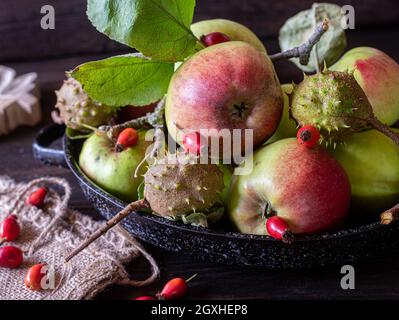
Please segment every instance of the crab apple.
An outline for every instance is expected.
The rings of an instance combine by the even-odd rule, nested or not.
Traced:
[[[139,163],[143,160],[146,150],[150,145],[151,141],[145,141],[145,137],[146,131],[142,130],[137,130],[138,135],[138,139],[135,145],[118,152],[120,150],[115,150],[115,144],[104,134],[92,134],[84,143],[79,158],[79,165],[83,172],[95,183],[105,190],[125,201],[131,202],[137,200],[138,195],[137,192],[138,186],[142,183],[145,170],[145,166],[141,166],[136,178],[134,174]]]
[[[330,68],[331,70],[342,71],[350,70],[354,72],[354,77],[365,93],[373,109],[375,116],[382,122],[388,125],[392,125],[399,120],[399,64],[386,54],[378,49],[367,47],[357,47],[344,54],[339,61]]]
[[[233,129],[241,129],[241,148],[234,148],[232,152],[233,157],[245,149],[245,128],[253,131],[253,147],[259,146],[273,134],[279,124],[283,107],[283,100],[282,91],[272,63],[269,57],[245,42],[230,41],[203,49],[185,62],[175,73],[169,86],[166,103],[165,116],[169,133],[181,145],[184,132],[200,132],[206,140],[219,141],[219,150],[230,146],[223,146],[223,140],[219,133],[227,129],[233,137]]]
[[[290,99],[289,97],[292,93],[294,88],[292,84],[282,84],[281,86],[283,94],[284,100],[283,113],[279,124],[277,129],[271,138],[267,139],[267,143],[271,143],[282,139],[291,137],[295,137],[297,133],[297,125],[295,121],[291,118],[289,113],[290,103]]]
[[[253,159],[254,168],[249,175],[237,175],[233,177],[228,204],[228,212],[231,220],[240,232],[249,234],[268,235],[265,225],[265,217],[271,214],[276,215],[284,220],[291,232],[295,234],[307,234],[323,231],[334,227],[341,223],[346,216],[349,208],[351,192],[349,180],[344,170],[336,160],[322,147],[306,148],[299,144],[295,138],[287,138],[265,146],[255,152]]]
[[[352,200],[351,205],[353,213],[360,218],[366,215],[374,215],[378,212],[382,212],[393,206],[398,202],[399,194],[399,149],[392,140],[376,130],[368,130],[362,132],[356,133],[345,141],[345,144],[338,144],[335,150],[331,149],[332,154],[347,172],[351,184],[352,192]],[[399,129],[392,129],[397,133],[399,133]]]

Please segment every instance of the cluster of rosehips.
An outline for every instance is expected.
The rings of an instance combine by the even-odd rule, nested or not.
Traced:
[[[154,298],[154,296],[141,296],[134,299],[135,300],[171,300],[180,298],[186,294],[188,287],[187,283],[197,276],[197,274],[195,274],[188,279],[186,280],[180,277],[169,280],[164,286],[161,292],[156,294]]]
[[[17,268],[23,263],[23,253],[21,249],[11,245],[0,247],[0,267],[7,268]],[[13,241],[19,237],[21,229],[16,215],[11,214],[0,223],[0,244]],[[42,273],[42,269],[46,264],[36,264],[30,268],[24,279],[25,284],[30,290],[41,290],[41,280],[46,275]],[[27,198],[25,204],[39,207],[43,205],[48,190],[44,188],[39,188]]]

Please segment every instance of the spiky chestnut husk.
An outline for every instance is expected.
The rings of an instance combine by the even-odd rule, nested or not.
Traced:
[[[80,83],[72,78],[67,78],[59,90],[55,92],[57,97],[57,102],[55,106],[59,111],[59,115],[63,123],[64,123],[69,127],[76,130],[84,132],[89,131],[83,127],[79,124],[85,124],[94,127],[98,127],[99,125],[108,124],[114,116],[116,118],[116,108],[101,104],[90,99],[83,89]]]
[[[144,191],[144,197],[149,203],[153,211],[157,214],[163,216],[175,217],[193,212],[198,212],[209,209],[220,200],[220,194],[224,187],[223,178],[223,174],[216,164],[203,164],[197,163],[197,158],[192,155],[181,153],[177,155],[167,155],[159,160],[149,168],[144,177],[145,186]]]
[[[305,76],[304,80],[294,89],[291,99],[290,113],[292,118],[295,119],[299,126],[310,125],[314,126],[319,129],[322,140],[328,144],[340,142],[350,135],[363,129],[368,125],[369,119],[373,117],[372,108],[365,94],[351,73],[326,70],[311,76]]]

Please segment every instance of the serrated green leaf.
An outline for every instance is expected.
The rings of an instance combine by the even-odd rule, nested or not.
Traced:
[[[105,34],[112,39],[134,48],[141,52],[145,55],[159,61],[173,62],[182,61],[195,51],[197,40],[190,28],[193,17],[196,0],[88,0],[88,4],[87,15],[94,26],[101,32]]]
[[[165,94],[174,71],[174,65],[170,63],[159,62],[151,60],[137,54],[112,57],[102,60],[90,62],[80,65],[69,74],[82,84],[84,90],[93,100],[101,102],[107,105],[116,107],[129,105],[142,106],[155,102],[161,99]]]
[[[319,4],[314,4],[313,8],[300,12],[286,21],[282,28],[280,29],[279,40],[281,50],[284,51],[300,45],[307,41],[314,30],[316,25],[322,22],[325,18],[329,18],[329,29],[321,38],[312,51],[310,60],[308,66],[301,65],[298,58],[291,59],[299,68],[305,72],[312,72],[316,71],[315,47],[317,46],[318,61],[321,63],[326,60],[326,65],[329,66],[336,62],[344,51],[346,46],[346,40],[345,31],[341,25],[342,18],[341,7],[337,5],[328,3],[321,3]]]

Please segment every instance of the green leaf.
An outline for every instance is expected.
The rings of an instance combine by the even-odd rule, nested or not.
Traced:
[[[93,132],[87,133],[82,133],[79,131],[73,129],[69,127],[67,127],[65,132],[67,137],[71,140],[76,140],[85,139],[89,137],[93,134]]]
[[[195,0],[88,0],[88,5],[87,14],[90,20],[97,30],[107,35],[112,39],[137,49],[145,55],[156,60],[170,62],[182,61],[194,52],[197,40],[190,28],[193,17],[195,5]]]
[[[301,65],[298,58],[291,59],[300,69],[306,72],[313,72],[317,70],[316,65],[315,51],[317,46],[318,61],[321,63],[326,60],[326,65],[329,66],[336,62],[344,51],[346,46],[346,40],[345,31],[341,25],[342,18],[341,7],[335,4],[323,3],[318,4],[314,4],[311,9],[300,12],[286,21],[282,28],[280,29],[279,40],[281,50],[284,51],[300,45],[307,41],[310,36],[313,32],[317,24],[321,23],[325,18],[329,18],[329,29],[321,38],[312,51],[310,60],[307,66]]]
[[[161,99],[165,94],[174,71],[174,64],[154,61],[137,54],[112,57],[102,60],[90,62],[80,65],[69,74],[74,78],[81,83],[85,91],[93,100],[101,102],[107,105],[116,107],[129,105],[142,106],[155,102]]]

